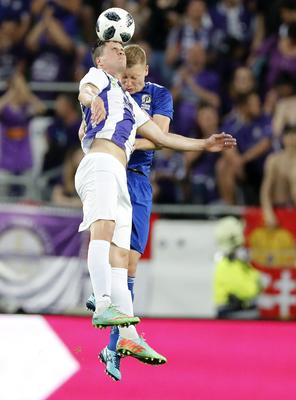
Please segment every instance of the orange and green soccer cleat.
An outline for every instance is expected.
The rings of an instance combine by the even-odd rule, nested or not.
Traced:
[[[92,321],[93,326],[100,328],[104,328],[110,326],[114,326],[127,327],[130,325],[134,325],[136,324],[141,320],[137,317],[133,316],[129,316],[121,312],[118,308],[111,304],[103,313],[99,314],[95,312],[94,312],[93,316]]]
[[[130,339],[119,337],[117,344],[117,353],[123,356],[130,356],[136,358],[140,361],[144,363],[154,365],[158,365],[165,364],[168,360],[166,358],[158,353],[148,345],[146,341],[140,336],[136,339]]]

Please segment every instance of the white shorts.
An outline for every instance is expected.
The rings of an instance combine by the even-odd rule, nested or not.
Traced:
[[[103,153],[91,153],[84,156],[78,167],[75,177],[75,186],[76,190],[79,195],[83,205],[83,220],[78,230],[81,231],[89,229],[92,223],[98,220],[115,220],[115,228],[112,242],[121,248],[130,249],[130,240],[132,224],[132,209],[127,183],[126,171],[124,167],[116,158],[109,154]]]

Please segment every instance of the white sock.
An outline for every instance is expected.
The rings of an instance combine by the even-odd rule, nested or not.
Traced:
[[[119,308],[120,311],[130,316],[134,316],[133,309],[133,305],[132,300],[131,293],[128,288],[127,282],[128,272],[126,268],[112,268],[112,286],[111,295],[112,303]],[[131,325],[127,328],[119,328],[120,336],[125,338],[134,339],[138,338],[138,334],[135,327]]]
[[[139,336],[136,329],[134,325],[130,325],[129,327],[119,327],[119,333],[121,337],[128,339],[137,339]]]
[[[96,312],[101,313],[110,305],[111,301],[111,267],[109,263],[110,242],[102,240],[93,240],[89,242],[88,255],[88,267],[93,290],[96,302]]]

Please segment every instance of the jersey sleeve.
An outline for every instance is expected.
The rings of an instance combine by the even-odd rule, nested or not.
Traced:
[[[142,110],[133,98],[129,95],[129,97],[131,101],[133,106],[133,110],[135,114],[135,120],[137,128],[141,126],[150,120],[150,116],[144,111]]]
[[[153,97],[153,101],[152,116],[156,114],[166,116],[171,119],[173,118],[173,101],[171,93],[164,87],[157,86],[156,85],[155,90]]]
[[[100,69],[92,67],[89,71],[81,80],[79,85],[79,89],[81,89],[82,85],[87,84],[91,84],[95,86],[99,89],[101,93],[103,89],[108,86],[109,82],[109,80],[105,73]]]

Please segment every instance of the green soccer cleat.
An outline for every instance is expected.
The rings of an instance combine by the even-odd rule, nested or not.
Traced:
[[[147,364],[154,365],[159,365],[164,364],[168,361],[166,358],[158,353],[149,346],[141,336],[136,339],[127,339],[120,336],[117,345],[117,353],[123,356],[130,356],[136,358],[140,361]]]
[[[99,314],[95,312],[94,312],[92,320],[93,327],[104,328],[110,326],[114,326],[127,327],[130,325],[134,325],[136,324],[141,320],[137,317],[133,316],[129,316],[121,312],[118,308],[111,304],[103,313]]]
[[[121,380],[120,363],[120,357],[117,353],[117,352],[111,350],[106,347],[100,352],[99,357],[99,359],[106,365],[106,369],[105,370],[106,374],[116,381],[117,381]]]

